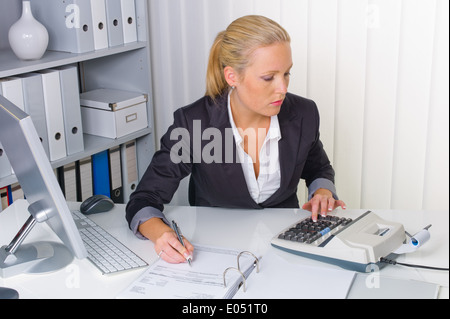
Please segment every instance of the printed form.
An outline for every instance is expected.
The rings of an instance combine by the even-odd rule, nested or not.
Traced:
[[[245,292],[242,286],[242,275],[234,268],[226,272],[227,287],[224,286],[223,277],[224,271],[230,267],[237,268],[237,257],[241,251],[230,249],[196,245],[191,267],[188,263],[178,264],[170,264],[161,259],[152,264],[144,273],[127,288],[119,294],[117,298],[128,298],[201,299],[218,299],[237,298],[256,299],[267,298],[274,299],[281,298],[285,299],[316,298],[345,299],[355,278],[355,272],[342,269],[337,269],[326,267],[309,266],[289,262],[270,249],[261,259],[259,255],[259,270],[258,274],[255,265],[255,258],[250,254],[241,254],[240,258],[241,270],[246,279],[245,284]]]
[[[131,298],[136,299],[143,298],[178,299],[215,299],[230,298],[237,290],[242,277],[239,272],[230,270],[226,274],[227,287],[224,286],[223,273],[229,267],[237,267],[237,257],[240,251],[229,249],[201,246],[196,245],[191,267],[188,263],[176,264],[171,264],[159,259],[148,268],[141,276],[116,297],[126,299]],[[240,258],[241,269],[245,270],[252,271],[254,258],[244,253]]]

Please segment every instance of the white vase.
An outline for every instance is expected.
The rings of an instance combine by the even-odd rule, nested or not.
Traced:
[[[31,10],[30,1],[23,1],[22,15],[20,19],[12,25],[9,30],[8,37],[11,48],[17,57],[23,60],[36,60],[41,58],[47,49],[49,38],[47,29],[39,22],[34,18]]]

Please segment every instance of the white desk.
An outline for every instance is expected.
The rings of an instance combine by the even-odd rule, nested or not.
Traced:
[[[249,250],[262,255],[270,248],[290,262],[339,268],[335,266],[283,252],[270,246],[270,239],[278,232],[292,223],[308,215],[308,212],[297,209],[233,210],[216,208],[192,207],[166,207],[165,213],[169,220],[175,219],[186,237],[195,243]],[[16,289],[22,298],[114,298],[144,271],[143,269],[129,271],[121,274],[103,275],[87,260],[75,259],[72,264],[64,269],[49,274],[35,275],[20,275],[10,278],[0,279],[0,285]],[[416,252],[400,256],[396,261],[440,267],[449,267],[449,247],[448,212],[437,212],[374,210],[377,215],[386,219],[403,223],[407,232],[414,233],[431,223],[431,239]],[[112,211],[90,216],[95,222],[134,251],[150,264],[157,258],[152,242],[136,238],[128,228],[125,218],[124,205],[117,205]],[[380,271],[380,278],[387,277],[401,278],[432,282],[441,285],[439,298],[449,298],[449,272],[388,265]],[[13,205],[0,214],[0,245],[8,244],[29,215],[23,208],[25,206]],[[58,240],[46,224],[37,224],[26,240]],[[366,210],[337,211],[339,215],[355,218]],[[76,209],[79,204],[70,202],[71,209]]]

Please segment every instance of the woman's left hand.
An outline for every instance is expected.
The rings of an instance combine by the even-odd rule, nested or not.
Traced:
[[[317,217],[320,212],[320,216],[326,216],[328,211],[329,212],[340,206],[342,209],[346,209],[345,203],[341,200],[335,200],[332,195],[331,191],[324,189],[318,189],[314,194],[314,196],[306,203],[302,207],[302,208],[311,212],[312,214],[311,216],[313,221],[317,221]]]

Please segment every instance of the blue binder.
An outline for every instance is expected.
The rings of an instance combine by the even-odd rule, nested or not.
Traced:
[[[108,149],[99,153],[92,155],[92,163],[93,185],[93,189],[94,195],[100,194],[105,196],[111,197],[110,190],[110,179],[109,158]]]
[[[7,188],[7,201],[8,205],[11,205],[13,202],[12,190],[12,186],[10,185],[8,185]]]

